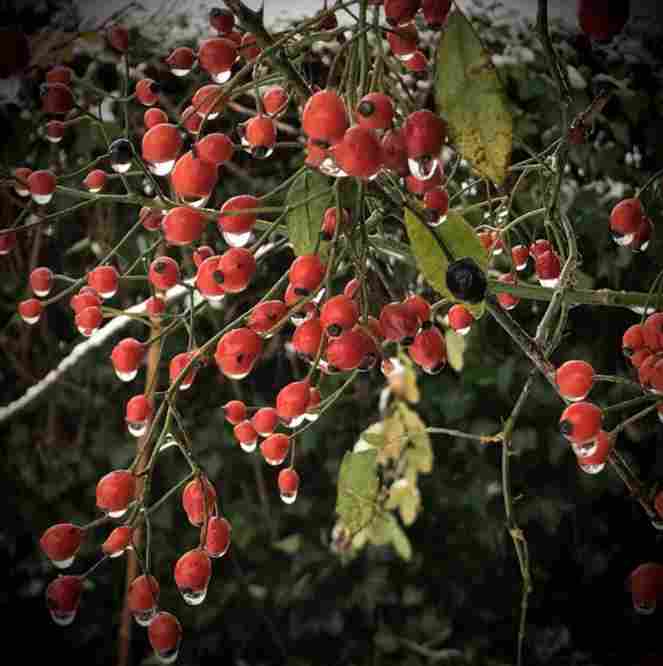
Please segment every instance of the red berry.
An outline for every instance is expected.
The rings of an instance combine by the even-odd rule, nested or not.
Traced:
[[[388,23],[392,26],[404,25],[410,23],[414,18],[421,6],[421,0],[384,0],[384,7],[385,17]]]
[[[88,285],[97,292],[100,297],[104,299],[108,299],[115,295],[117,291],[119,283],[119,274],[117,270],[114,266],[107,265],[103,265],[97,267],[88,273],[87,280]]]
[[[399,27],[387,33],[387,40],[391,50],[396,57],[402,60],[406,60],[409,57],[416,51],[418,42],[418,33],[414,23]]]
[[[331,298],[325,302],[321,310],[320,317],[320,323],[322,327],[330,337],[338,337],[342,333],[350,329],[357,323],[359,316],[359,311],[355,302],[344,295],[338,295]]]
[[[424,194],[424,204],[425,208],[435,213],[438,218],[446,215],[449,207],[449,196],[445,187],[437,186],[430,189]]]
[[[251,328],[238,328],[224,334],[217,344],[215,355],[216,363],[223,374],[232,379],[242,379],[249,374],[262,351],[262,340]]]
[[[235,19],[234,15],[230,10],[215,7],[210,10],[209,17],[210,25],[220,33],[225,34],[231,32],[235,23]]]
[[[293,468],[288,468],[280,470],[278,477],[278,485],[282,501],[288,504],[293,503],[296,499],[300,481],[298,473]]]
[[[46,72],[45,79],[47,83],[58,83],[69,86],[72,83],[73,71],[70,67],[63,65],[57,65],[52,67]]]
[[[429,63],[424,53],[417,49],[404,63],[406,69],[416,74],[421,74],[427,70]]]
[[[96,489],[96,504],[98,508],[107,513],[112,517],[120,517],[125,513],[129,505],[134,499],[136,487],[136,479],[132,472],[128,470],[114,470],[102,477],[97,484]]]
[[[656,563],[648,562],[640,565],[629,574],[627,581],[627,585],[632,597],[633,606],[636,611],[642,614],[651,614],[656,608],[657,603],[663,592],[663,565]]]
[[[353,126],[346,131],[342,140],[336,143],[330,150],[338,167],[349,176],[365,179],[370,179],[377,174],[382,165],[383,157],[381,143],[374,131],[363,126]]]
[[[174,49],[165,60],[166,64],[170,67],[171,72],[176,76],[180,77],[185,76],[191,71],[195,62],[196,58],[195,54],[191,48],[183,46]]]
[[[405,179],[406,187],[409,192],[418,196],[424,196],[428,191],[445,185],[446,181],[442,173],[441,167],[439,163],[437,163],[430,178],[418,178],[413,175],[406,175]]]
[[[520,298],[512,294],[503,292],[497,294],[497,299],[502,308],[506,310],[510,310],[516,307],[520,301]],[[499,276],[498,281],[502,283],[516,285],[516,277],[511,273],[506,273]]]
[[[142,156],[152,173],[160,176],[164,176],[170,173],[183,144],[182,137],[179,129],[175,125],[164,122],[151,127],[143,136],[141,147]]]
[[[454,304],[449,310],[448,315],[449,325],[454,331],[462,335],[468,334],[474,321],[474,317],[466,307],[461,304]]]
[[[651,378],[655,367],[661,357],[659,354],[649,353],[641,362],[638,368],[638,380],[644,389],[649,389]]]
[[[189,551],[182,555],[175,564],[174,573],[175,582],[186,603],[190,605],[198,605],[204,601],[212,571],[210,558],[204,550],[198,548]]]
[[[42,302],[36,299],[32,298],[20,302],[18,306],[18,312],[24,322],[30,325],[36,324],[40,319],[43,308]]]
[[[630,357],[645,346],[643,327],[641,324],[635,324],[628,328],[623,335],[622,342],[622,349],[625,356]]]
[[[286,90],[280,86],[273,86],[263,95],[262,100],[264,110],[266,114],[273,117],[277,117],[283,114],[288,104],[289,99]]]
[[[529,253],[535,261],[538,257],[546,252],[554,252],[553,246],[548,240],[544,239],[539,239],[531,243],[529,247]]]
[[[80,602],[80,598],[82,591],[82,578],[78,576],[66,575],[68,576],[60,576],[52,581],[48,586],[46,590],[46,602],[51,616],[55,623],[61,626],[65,626],[71,624],[75,618],[76,613]]]
[[[133,531],[134,531],[132,527],[125,525],[114,528],[102,545],[102,552],[112,558],[121,556],[132,545]]]
[[[38,170],[31,173],[27,180],[28,187],[33,200],[38,204],[44,205],[50,202],[53,196],[57,183],[55,175],[49,170]]]
[[[407,307],[402,303],[391,303],[383,306],[380,315],[380,325],[386,340],[400,342],[407,344],[411,343],[415,336],[419,327],[419,320],[417,314]]]
[[[159,209],[154,209],[147,207],[141,207],[139,214],[139,220],[144,228],[148,231],[156,231],[161,229],[165,216],[163,211]]]
[[[368,347],[366,337],[368,336],[359,328],[356,329],[343,331],[339,336],[331,340],[326,349],[325,357],[330,371],[339,371],[344,372],[351,371],[360,367],[364,361]]]
[[[196,248],[193,253],[193,260],[196,267],[199,268],[200,266],[206,259],[215,255],[215,252],[213,248],[207,245],[203,245]]]
[[[181,114],[180,120],[183,127],[192,137],[198,135],[202,127],[204,117],[197,113],[195,106],[187,106]]]
[[[247,325],[255,332],[260,335],[264,335],[286,316],[288,309],[284,302],[279,300],[264,301],[256,305],[251,311]]]
[[[422,0],[422,4],[421,6],[424,19],[429,28],[436,30],[440,29],[447,19],[451,5],[451,0]]]
[[[535,269],[537,277],[541,285],[545,287],[552,288],[556,287],[559,282],[559,278],[561,271],[561,263],[558,255],[553,251],[546,251],[536,257]]]
[[[81,334],[87,337],[91,336],[100,326],[103,320],[103,316],[100,307],[96,306],[89,306],[81,309],[76,313],[75,322],[77,328]]]
[[[276,401],[276,408],[280,417],[284,422],[288,423],[304,414],[308,405],[310,397],[310,385],[308,380],[302,380],[289,383],[279,391]]]
[[[223,283],[224,277],[219,268],[220,255],[213,255],[203,260],[199,266],[195,281],[196,287],[199,291],[201,295],[211,301],[218,301],[222,299],[225,293],[225,289]]]
[[[135,428],[142,427],[151,419],[154,409],[152,400],[144,394],[138,394],[129,399],[126,406],[125,415],[125,419],[130,429]]]
[[[171,663],[177,659],[182,636],[182,628],[176,617],[170,613],[162,611],[157,613],[149,625],[148,632],[148,639],[156,655],[162,662]]]
[[[148,315],[153,318],[157,318],[165,312],[166,306],[166,302],[161,298],[157,296],[153,296],[145,301],[145,308]]]
[[[48,267],[37,267],[31,273],[29,279],[30,286],[35,296],[40,297],[45,297],[50,293],[53,283],[53,273]]]
[[[405,176],[409,175],[408,159],[404,136],[400,130],[392,130],[385,133],[381,141],[384,168],[394,171],[401,176]]]
[[[430,304],[422,297],[416,294],[412,294],[403,301],[403,306],[414,314],[417,318],[419,325],[422,325],[430,320],[431,310]]]
[[[224,96],[222,87],[214,84],[208,84],[198,89],[192,98],[192,105],[198,115],[204,118],[211,120],[215,119],[224,109],[226,101]]]
[[[250,453],[254,451],[257,443],[258,435],[251,421],[247,419],[235,425],[233,432],[235,437],[243,451]]]
[[[446,136],[446,124],[440,117],[428,110],[420,110],[412,113],[405,120],[402,130],[404,136],[407,155],[411,159],[416,159],[424,157],[438,157]]]
[[[581,446],[574,446],[574,452],[576,453],[578,464],[581,470],[589,474],[595,474],[600,472],[604,468],[611,450],[613,441],[605,431],[600,430],[592,445],[585,448]]]
[[[145,348],[142,343],[132,338],[125,338],[115,345],[111,354],[111,358],[116,374],[123,381],[130,381],[136,377],[138,365],[141,363],[145,353]]]
[[[205,216],[202,212],[189,207],[181,207],[171,208],[163,219],[162,224],[165,239],[171,245],[183,246],[188,245],[199,240],[207,222]]]
[[[226,420],[231,424],[236,425],[246,419],[246,414],[247,410],[244,402],[237,400],[232,400],[223,406]]]
[[[148,276],[149,280],[157,291],[166,291],[176,285],[180,279],[180,272],[179,267],[176,261],[170,257],[166,256],[161,256],[156,259],[150,264]]]
[[[326,268],[317,254],[301,255],[294,260],[290,267],[288,275],[290,284],[297,296],[307,296],[317,290],[325,276]]]
[[[307,360],[312,360],[316,357],[322,341],[323,329],[319,318],[315,317],[307,320],[297,327],[292,337],[292,343],[295,351]]]
[[[191,204],[202,202],[208,198],[217,183],[217,170],[215,165],[196,156],[192,151],[188,151],[177,160],[170,176],[172,185],[175,192],[184,202]]]
[[[203,524],[205,515],[205,502],[207,502],[207,515],[208,517],[216,513],[217,494],[214,487],[207,478],[201,476],[190,481],[185,487],[182,494],[182,504],[185,512],[190,523],[195,526],[200,526]]]
[[[45,134],[48,141],[52,143],[59,143],[62,139],[64,135],[65,129],[64,123],[58,120],[51,120],[46,124],[45,129]]]
[[[361,283],[357,278],[353,278],[346,284],[344,288],[343,293],[347,298],[353,299],[357,297],[360,292]]]
[[[227,234],[244,234],[252,230],[258,216],[252,210],[258,207],[259,203],[257,198],[251,195],[238,195],[227,200],[221,208],[217,224],[220,232]]]
[[[219,258],[215,274],[215,278],[218,283],[223,286],[224,291],[228,293],[240,293],[246,289],[254,275],[256,270],[256,262],[252,253],[244,248],[233,247],[228,250]]]
[[[646,346],[654,352],[663,350],[663,312],[655,312],[647,317],[642,327],[642,333],[645,346]]]
[[[204,40],[200,43],[198,51],[198,59],[200,67],[208,72],[216,83],[223,83],[230,78],[231,69],[237,58],[237,48],[235,42],[223,37],[217,37]]]
[[[325,240],[331,240],[335,234],[337,223],[336,207],[330,207],[325,210],[321,227],[321,237]],[[341,228],[348,226],[350,219],[349,212],[345,209],[341,209]]]
[[[256,38],[254,34],[246,33],[242,36],[240,50],[241,56],[248,62],[253,62],[261,52],[261,50],[256,44]]]
[[[588,363],[581,360],[571,360],[564,363],[556,370],[555,379],[560,395],[564,398],[573,401],[579,401],[584,399],[588,394],[593,386],[594,376],[594,368]]]
[[[159,100],[159,86],[156,81],[150,78],[145,78],[138,81],[136,85],[135,92],[136,99],[145,106],[152,106]]]
[[[430,374],[434,374],[442,370],[446,363],[447,358],[446,351],[446,346],[442,335],[437,327],[432,326],[419,331],[416,335],[412,344],[408,348],[408,353],[412,360],[420,366],[425,371]]]
[[[126,53],[129,48],[129,33],[126,27],[122,25],[116,24],[109,27],[107,31],[107,40],[112,48],[121,53]]]
[[[629,198],[618,202],[613,208],[610,215],[610,229],[616,242],[621,245],[629,245],[633,240],[634,234],[638,231],[643,222],[644,214],[640,200],[637,198]]]
[[[131,613],[138,624],[142,626],[148,626],[155,616],[160,593],[160,587],[157,580],[152,575],[141,575],[134,579],[129,586],[127,593],[127,604]]]
[[[43,534],[40,539],[40,547],[44,553],[56,567],[63,569],[69,567],[73,562],[82,542],[84,536],[84,532],[81,528],[70,523],[61,523],[49,527]]]
[[[107,179],[107,175],[105,171],[101,169],[96,169],[87,174],[87,175],[83,182],[87,189],[92,193],[98,193],[104,189]]]
[[[601,409],[592,403],[582,401],[572,404],[563,411],[560,420],[560,429],[563,435],[573,444],[580,445],[587,443],[596,438],[601,428],[602,422],[602,413]]]
[[[652,221],[650,218],[645,216],[642,221],[637,231],[635,232],[631,246],[632,251],[642,252],[646,251],[653,236],[654,232],[654,226]]]
[[[175,383],[177,379],[188,366],[188,370],[185,374],[179,385],[179,390],[186,390],[190,388],[195,378],[198,369],[196,361],[196,354],[192,351],[178,353],[171,360],[169,366],[169,375],[171,386]]]
[[[342,140],[348,126],[347,114],[342,100],[337,93],[331,90],[323,90],[312,95],[305,104],[302,115],[302,128],[304,132],[311,140],[324,147],[334,144]]]
[[[512,258],[512,264],[516,271],[523,271],[527,266],[529,255],[529,251],[526,246],[521,244],[513,247],[511,252]]]
[[[639,369],[646,359],[652,356],[652,352],[648,348],[644,347],[633,353],[629,358],[630,363],[634,368]]]
[[[272,407],[262,407],[252,417],[251,422],[256,432],[261,436],[266,437],[272,434],[277,426],[279,418],[276,409]]]
[[[275,123],[271,117],[264,115],[257,115],[249,120],[241,126],[241,132],[243,136],[243,142],[250,151],[253,156],[260,158],[268,157],[272,152],[277,136],[277,131]]]
[[[268,464],[273,466],[280,465],[285,459],[288,453],[290,445],[290,441],[288,436],[284,434],[272,434],[261,443],[260,447],[263,457]]]
[[[206,135],[196,143],[196,149],[200,158],[213,164],[216,166],[220,166],[231,159],[234,151],[233,143],[228,136],[220,132],[214,132]]]
[[[226,554],[230,545],[231,533],[231,525],[225,518],[217,516],[211,516],[208,521],[206,535],[205,546],[205,550],[209,557],[214,558],[220,558]]]
[[[392,99],[384,93],[374,92],[366,95],[361,99],[356,109],[355,116],[359,125],[368,129],[377,130],[386,130],[391,128],[394,114],[394,108]]]

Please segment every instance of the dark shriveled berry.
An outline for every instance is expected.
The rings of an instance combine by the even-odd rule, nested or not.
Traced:
[[[485,275],[483,271],[472,258],[467,257],[457,260],[449,264],[446,275],[447,287],[455,298],[472,303],[477,303],[482,301],[485,295],[487,287],[487,283]]]

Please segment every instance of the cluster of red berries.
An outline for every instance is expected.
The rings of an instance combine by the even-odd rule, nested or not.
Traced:
[[[613,240],[620,246],[628,247],[633,251],[639,251],[644,252],[648,247],[654,232],[654,226],[652,220],[646,215],[639,198],[628,198],[617,203],[611,211],[609,225]]]
[[[645,319],[643,323],[633,325],[626,330],[622,339],[622,351],[629,362],[637,371],[638,380],[644,390],[663,395],[663,312],[654,312]],[[659,418],[663,421],[663,402],[658,407]]]

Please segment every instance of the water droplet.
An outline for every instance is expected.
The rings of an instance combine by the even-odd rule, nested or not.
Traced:
[[[311,422],[315,422],[319,417],[320,416],[319,412],[308,412],[304,414],[304,416],[307,420]]]
[[[654,528],[655,529],[659,531],[663,531],[663,519],[654,519],[650,522]]]
[[[225,373],[228,378],[236,380],[240,380],[243,379],[249,375],[250,371],[249,369],[249,371],[241,373]]]
[[[75,557],[73,556],[69,558],[64,560],[51,560],[52,564],[57,568],[61,569],[65,569],[72,565],[74,561]]]
[[[180,391],[184,391],[189,389],[192,385],[193,381],[192,379],[188,381],[185,379],[180,383],[179,387],[178,387]]]
[[[62,139],[61,135],[56,137],[47,135],[47,139],[50,143],[55,144],[59,143]]]
[[[30,195],[30,193],[29,189],[27,189],[17,186],[15,186],[15,191],[17,195],[22,197],[26,197]]]
[[[406,54],[402,54],[396,55],[396,58],[402,62],[406,62],[412,59],[415,55],[416,51],[414,51]]]
[[[633,607],[636,613],[643,615],[649,615],[653,614],[656,609],[656,601],[645,601],[637,602],[633,601]]]
[[[642,252],[646,251],[650,243],[650,241],[648,240],[641,244],[641,246],[637,249],[641,252]]]
[[[526,262],[516,265],[516,271],[522,271],[526,269],[527,267],[527,260]]]
[[[130,434],[135,437],[140,437],[146,433],[147,430],[148,420],[137,422],[127,422],[127,427]]]
[[[505,304],[501,303],[501,306],[503,309],[508,311],[514,309],[518,304],[518,302],[512,302],[512,301]]]
[[[32,198],[37,204],[44,205],[49,203],[53,197],[53,193],[49,194],[32,194]]]
[[[285,426],[291,429],[295,428],[302,424],[305,420],[305,414],[295,417],[284,423]]]
[[[179,645],[176,649],[159,652],[155,651],[155,656],[161,663],[165,664],[169,664],[173,663],[177,660],[179,652]]]
[[[468,327],[465,327],[458,329],[455,331],[457,334],[465,336],[466,335],[470,332],[471,328],[471,326],[466,326]]]
[[[576,444],[572,443],[572,448],[577,457],[581,459],[591,456],[597,451],[598,445],[597,440],[593,440],[584,444]]]
[[[436,157],[424,156],[419,158],[409,158],[408,161],[410,172],[417,180],[429,180],[434,174],[439,161]]]
[[[448,219],[446,214],[445,214],[431,220],[428,220],[428,226],[433,227],[437,227],[445,223]]]
[[[426,374],[431,375],[435,375],[439,374],[442,370],[444,365],[440,364],[432,367],[428,366],[426,367],[422,367],[422,369]]]
[[[190,69],[171,68],[171,73],[175,76],[179,77],[183,77],[187,75],[191,72],[191,69]]]
[[[205,296],[206,300],[211,303],[217,303],[221,302],[224,298],[223,294],[219,295],[209,295]]]
[[[60,626],[67,626],[71,624],[74,620],[76,616],[76,611],[71,612],[67,612],[55,611],[49,608],[51,617],[56,624]]]
[[[257,440],[252,440],[254,441],[246,442],[240,442],[240,446],[243,451],[247,453],[251,453],[255,451],[257,444]]]
[[[272,466],[277,466],[281,464],[282,464],[285,459],[287,454],[282,457],[278,458],[270,458],[266,456],[264,456],[264,458],[267,463],[268,464]]]
[[[141,611],[135,612],[133,614],[134,619],[139,626],[145,627],[149,625],[156,615],[157,609],[156,605],[149,609]]]
[[[111,168],[116,172],[122,174],[128,172],[131,166],[131,161],[127,162],[121,162],[117,163],[115,162],[111,163]]]
[[[634,233],[628,233],[630,234],[618,235],[612,234],[613,241],[618,245],[621,246],[628,246],[633,242],[634,238]]]
[[[293,493],[286,493],[282,492],[280,493],[280,497],[283,502],[287,504],[292,504],[296,501],[298,492],[296,491]]]
[[[188,197],[179,197],[180,201],[185,204],[194,207],[199,208],[205,205],[209,198],[209,194],[208,194],[202,198],[195,199]]]
[[[127,550],[131,549],[131,546],[127,546],[127,547],[113,552],[108,554],[108,555],[111,559],[120,557],[124,554],[125,550]]]
[[[128,509],[128,507],[126,507],[126,508],[114,511],[110,511],[107,513],[108,517],[115,519],[121,518],[122,517],[127,513]]]
[[[252,237],[252,232],[250,231],[241,233],[223,232],[222,235],[225,241],[229,246],[234,247],[243,247],[247,245],[250,241]]]
[[[117,371],[116,369],[116,374],[119,379],[125,382],[131,381],[137,376],[138,370],[136,369],[131,371],[125,372]]]
[[[88,188],[90,193],[95,194],[100,192],[103,188],[99,187],[97,188]]]
[[[320,172],[326,175],[333,177],[342,177],[348,175],[339,168],[334,160],[332,156],[328,156],[319,164],[318,168]]]
[[[169,174],[172,170],[175,164],[175,160],[167,160],[169,161],[155,162],[149,162],[148,165],[150,172],[158,176],[164,176]]]
[[[90,337],[97,329],[92,329],[80,327],[77,327],[80,334],[86,337]]]
[[[207,591],[207,587],[201,590],[197,590],[185,589],[180,590],[183,600],[189,605],[194,606],[199,605],[203,603],[206,597]]]
[[[545,279],[539,279],[539,282],[541,286],[549,288],[555,288],[558,286],[559,282],[559,277],[555,278]]]
[[[583,464],[580,458],[579,462],[579,466],[582,471],[588,474],[593,474],[591,475],[597,474],[603,470],[606,464],[604,463]]]
[[[100,297],[104,299],[109,299],[113,297],[117,292],[117,288],[113,289],[115,290],[109,291],[100,291],[98,292]]]
[[[232,71],[230,69],[225,71],[216,73],[211,77],[214,82],[218,84],[222,84],[226,82],[230,79],[232,75]]]
[[[274,147],[254,146],[248,152],[256,159],[265,159],[271,156],[274,151]]]
[[[171,433],[167,433],[164,438],[160,446],[159,451],[161,452],[165,450],[174,446],[178,446],[179,445],[178,441]]]
[[[39,320],[40,319],[40,315],[38,315],[34,317],[22,316],[23,321],[27,324],[32,325],[36,324]]]
[[[50,292],[50,287],[49,289],[43,290],[33,289],[33,291],[34,295],[40,298],[46,297]]]

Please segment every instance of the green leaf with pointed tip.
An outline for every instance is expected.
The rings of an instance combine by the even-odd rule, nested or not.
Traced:
[[[412,545],[405,531],[401,527],[392,515],[392,521],[391,540],[394,547],[399,556],[405,561],[409,561],[412,556]]]
[[[340,519],[353,534],[370,525],[376,514],[376,499],[379,487],[377,472],[377,450],[368,450],[360,452],[346,452],[342,461],[339,472],[336,511]]]
[[[444,246],[454,260],[466,257],[472,257],[482,269],[486,272],[489,258],[474,229],[460,214],[452,211],[448,213],[446,222],[436,228],[431,228],[421,221],[410,209],[406,207],[404,218],[412,251],[420,271],[431,286],[443,297],[453,301],[457,301],[448,289],[446,282],[446,274],[449,262],[445,253],[440,244]],[[484,302],[476,304],[464,303],[476,319],[481,317],[484,310]]]
[[[447,358],[450,366],[457,372],[461,372],[463,368],[465,351],[467,344],[465,336],[458,334],[452,329],[448,329],[445,333],[445,339],[447,354]]]
[[[329,178],[315,171],[307,170],[301,174],[291,185],[286,199],[286,205],[294,207],[287,213],[287,222],[289,237],[296,255],[310,254],[315,251],[325,210],[332,205],[333,194]],[[324,242],[320,244],[321,251],[326,248],[327,243]]]
[[[501,84],[489,53],[483,47],[474,29],[462,12],[455,10],[449,18],[447,28],[439,43],[437,54],[435,93],[438,112],[448,120],[450,136],[465,159],[471,162],[478,173],[499,185],[504,181],[511,156],[513,135],[513,119]]]

